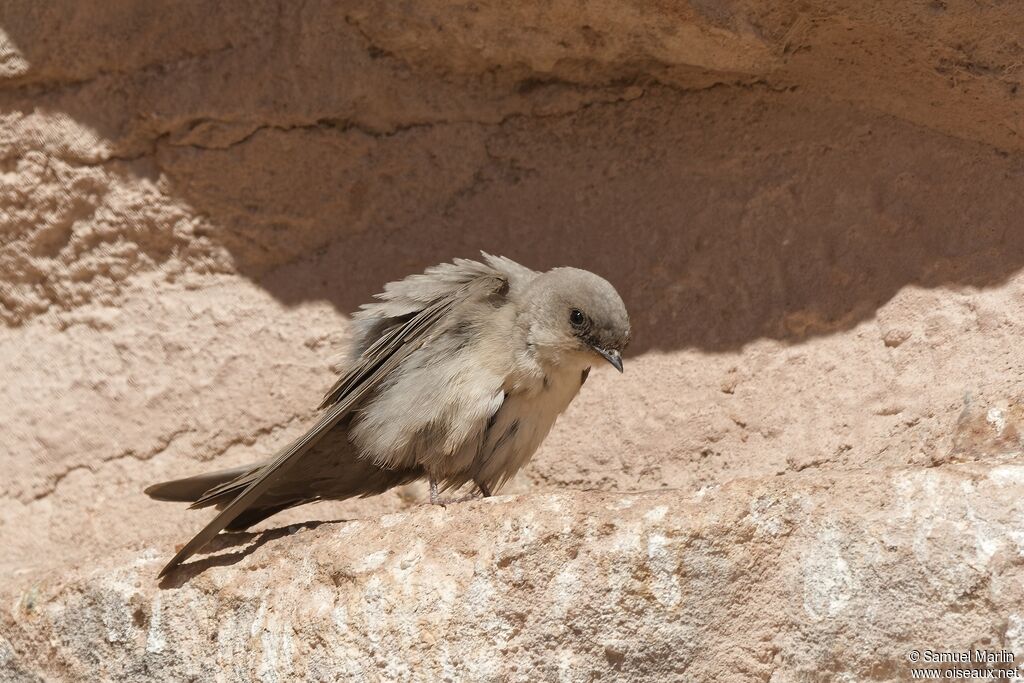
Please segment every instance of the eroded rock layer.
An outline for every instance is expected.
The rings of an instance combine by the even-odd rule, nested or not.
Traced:
[[[1017,644],[1015,464],[1021,453],[1024,287],[1021,104],[1024,16],[1013,3],[765,2],[472,3],[66,2],[15,0],[0,5],[0,518],[1,676],[179,678],[222,664],[225,680],[280,680],[337,667],[372,678],[500,677],[572,677],[727,677],[795,680],[817,669],[869,680],[901,680],[904,645]],[[260,459],[302,432],[338,370],[350,313],[388,280],[482,248],[542,268],[569,263],[597,271],[616,284],[632,314],[635,341],[622,376],[598,369],[525,472],[506,490],[522,495],[490,504],[423,511],[417,485],[367,501],[299,508],[262,528],[337,518],[361,521],[256,537],[257,552],[162,591],[150,583],[156,566],[207,518],[140,495],[151,482]],[[762,490],[785,508],[778,536],[754,523]],[[572,583],[563,607],[545,601],[560,581]],[[810,599],[799,577],[824,576]],[[580,603],[610,588],[635,594]],[[417,591],[398,586],[403,571],[417,580]],[[605,642],[597,632],[646,636]],[[503,565],[518,543],[531,552]],[[380,566],[351,570],[378,552]],[[258,594],[282,592],[261,609]]]

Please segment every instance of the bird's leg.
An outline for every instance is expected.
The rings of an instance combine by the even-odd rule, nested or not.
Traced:
[[[429,477],[430,495],[430,503],[436,505],[447,506],[445,505],[471,501],[478,497],[474,494],[469,494],[465,496],[457,498],[442,498],[439,493],[439,489],[437,481],[433,476]],[[485,498],[491,494],[485,485],[482,485],[477,482],[478,487]]]
[[[480,493],[483,498],[491,497],[492,494],[490,488],[484,483],[476,479],[475,483]]]

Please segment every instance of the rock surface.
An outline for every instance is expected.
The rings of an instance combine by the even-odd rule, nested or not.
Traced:
[[[1020,116],[1024,15],[1015,4],[938,1],[437,3],[29,1],[0,3],[0,677],[176,677],[223,659],[222,680],[285,679],[322,661],[403,679],[402,670],[374,669],[384,651],[434,677],[450,655],[458,679],[494,638],[510,648],[496,661],[526,680],[559,676],[552,667],[636,677],[901,680],[903,645],[1017,644],[1015,481],[1005,468],[1021,460],[1024,353],[1024,117]],[[540,268],[572,263],[607,276],[634,317],[635,342],[623,376],[598,370],[524,473],[505,490],[516,498],[435,511],[419,509],[421,486],[371,499],[286,512],[263,529],[313,520],[360,519],[276,537],[231,566],[212,567],[181,586],[158,590],[149,579],[161,559],[206,519],[175,506],[152,503],[139,493],[146,484],[208,468],[257,460],[298,435],[338,369],[349,314],[386,281],[482,248]],[[573,595],[598,594],[621,556],[632,586],[653,586],[666,578],[641,551],[615,549],[600,527],[610,506],[635,497],[623,531],[645,548],[660,531],[644,514],[665,505],[668,557],[679,585],[677,613],[660,604],[654,592],[638,595],[625,621],[579,608],[562,619],[523,595],[541,599],[572,551],[596,562]],[[816,621],[792,582],[810,564],[833,565],[834,546],[852,577],[842,613],[829,614],[829,601],[811,602]],[[770,541],[743,534],[760,491],[810,502],[792,531]],[[314,610],[311,593],[374,552],[389,551],[381,566],[330,590],[359,627],[344,637]],[[253,631],[266,665],[239,645],[238,634],[214,657],[198,640],[174,640],[159,624],[184,624],[191,604],[204,606],[195,638],[218,638],[214,617]],[[407,611],[369,581],[393,581],[400,552],[420,552],[419,567],[437,566]],[[496,596],[489,618],[465,608],[468,576],[490,582]],[[407,653],[371,639],[386,633],[410,643],[425,633],[444,633],[464,650],[433,649],[416,640]],[[271,597],[275,627],[250,599],[271,585],[270,567],[283,568],[281,597]],[[646,641],[607,645],[586,629],[640,630]],[[990,520],[990,556],[969,555],[976,519]],[[522,540],[516,520],[534,518],[552,541]],[[156,623],[167,657],[135,642]],[[498,554],[534,542],[529,558],[501,567]],[[365,605],[387,603],[389,621],[367,626]],[[891,533],[897,558],[865,538]],[[718,553],[692,564],[679,545]],[[752,592],[736,601],[698,586]],[[416,531],[445,536],[422,550]],[[541,624],[541,635],[516,631],[517,624]],[[449,611],[431,621],[432,596]],[[131,602],[125,631],[118,600]]]
[[[901,680],[909,678],[908,652],[939,642],[951,649],[1024,649],[1024,568],[1020,530],[1024,515],[1024,465],[880,471],[852,478],[813,474],[784,479],[740,480],[693,495],[674,490],[627,494],[557,493],[499,498],[445,509],[427,506],[366,521],[337,522],[224,538],[217,552],[159,586],[151,578],[162,562],[158,548],[118,554],[85,569],[39,578],[8,615],[9,652],[47,652],[44,662],[13,657],[14,669],[51,679],[140,681],[247,680],[587,681],[592,680]]]

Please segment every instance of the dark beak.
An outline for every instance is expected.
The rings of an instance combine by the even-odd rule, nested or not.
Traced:
[[[621,373],[623,372],[623,365],[621,356],[619,350],[613,350],[607,351],[601,348],[594,346],[593,349],[604,358]]]

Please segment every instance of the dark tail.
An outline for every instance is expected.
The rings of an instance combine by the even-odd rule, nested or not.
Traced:
[[[285,509],[320,499],[340,500],[358,496],[362,497],[380,494],[393,487],[413,481],[424,475],[419,467],[403,470],[386,470],[372,463],[349,455],[344,467],[338,467],[335,461],[329,477],[320,477],[320,486],[284,484],[260,497],[224,528],[229,531],[243,530]],[[145,493],[155,500],[191,503],[190,509],[213,507],[223,509],[260,477],[268,462],[261,463],[212,472],[156,484],[145,489]],[[329,435],[324,444],[335,455],[342,452],[333,435]],[[322,459],[313,457],[313,464]]]
[[[202,474],[190,477],[159,483],[146,488],[144,492],[155,500],[174,502],[189,502],[192,509],[214,506],[221,508],[228,504],[251,483],[266,463],[254,464]],[[266,506],[250,508],[237,517],[226,529],[232,531],[245,529],[287,508],[304,501],[297,500],[284,503],[280,502]]]
[[[184,502],[193,503],[193,507],[205,507],[216,504],[226,498],[228,503],[237,492],[232,484],[248,478],[252,473],[260,469],[264,463],[249,465],[207,473],[185,478],[159,483],[148,487],[144,491],[147,495],[156,500],[174,502]]]
[[[281,464],[281,455],[270,461],[158,484],[146,489],[146,493],[156,499],[191,503],[192,508],[214,506],[223,511],[182,549],[161,572],[162,576],[193,554],[221,530],[237,531],[247,528],[285,509],[319,500],[338,500],[375,495],[425,476],[420,466],[397,470],[391,470],[359,457],[348,440],[347,429],[335,428],[322,435],[309,447],[302,449],[300,442],[308,437],[309,432],[282,452],[303,455],[303,466],[288,469],[277,476],[271,484],[264,485]],[[251,495],[254,487],[264,486],[256,496]]]

